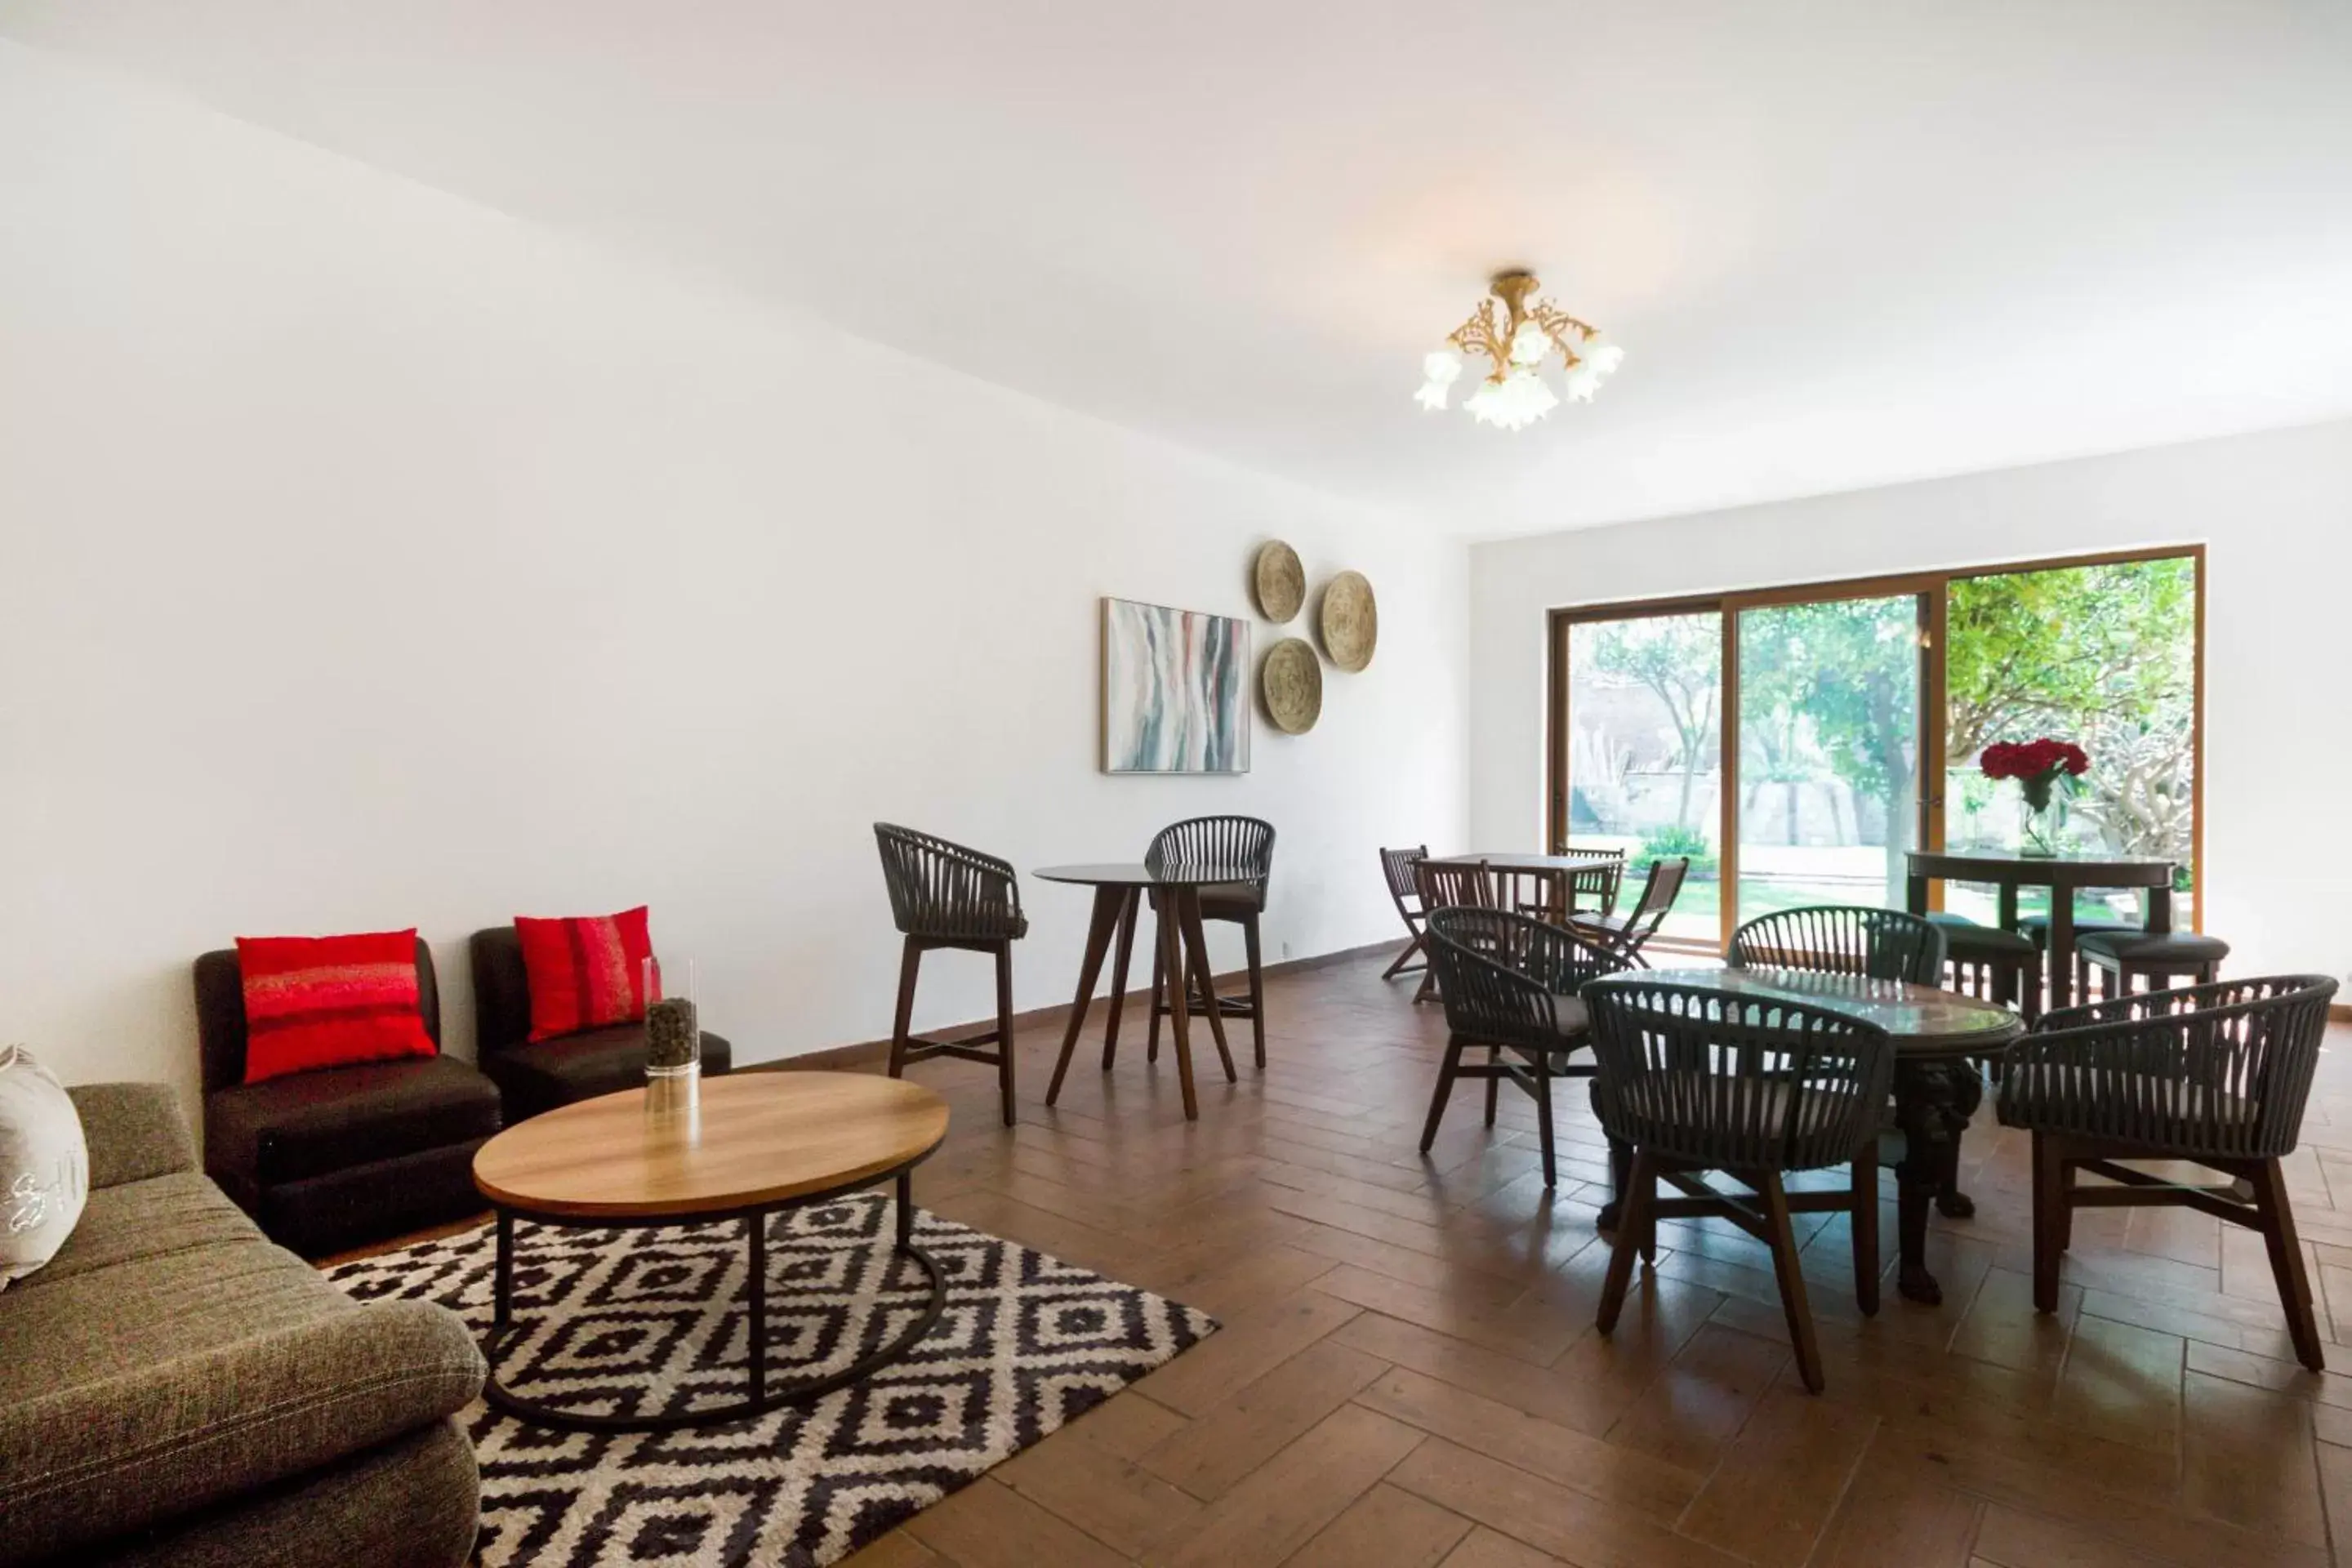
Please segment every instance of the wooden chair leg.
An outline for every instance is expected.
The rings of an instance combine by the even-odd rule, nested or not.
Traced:
[[[1423,951],[1423,934],[1408,923],[1408,929],[1412,933],[1411,940],[1383,973],[1381,978],[1385,981],[1392,978],[1404,972],[1414,956]]]
[[[888,1077],[902,1077],[910,1037],[911,1019],[922,950],[917,939],[910,937],[905,940],[888,1067]]]
[[[1160,1051],[1160,1021],[1165,1010],[1163,996],[1166,981],[1166,945],[1163,933],[1155,934],[1147,1043],[1147,1062],[1156,1063]],[[1160,921],[1173,921],[1172,910],[1156,907],[1155,917]]]
[[[1549,1192],[1557,1187],[1556,1151],[1551,1100],[1551,1079],[1549,1051],[1534,1052],[1532,1068],[1545,1190]]]
[[[1461,1054],[1465,1047],[1460,1042],[1449,1039],[1442,1059],[1438,1079],[1419,1147],[1421,1152],[1426,1155],[1432,1148],[1457,1077]]]
[[[2070,1202],[2063,1163],[2063,1148],[2053,1136],[2037,1132],[2032,1135],[2033,1189],[2033,1299],[2037,1312],[2053,1313],[2058,1308],[2060,1274]]]
[[[1267,1061],[1265,1040],[1265,1016],[1260,920],[1257,914],[1252,912],[1244,922],[1255,1064],[1258,1069],[1265,1069]]]
[[[1015,1124],[1015,1052],[1013,1025],[1012,950],[1010,940],[998,944],[995,955],[997,994],[997,1046],[1003,1122],[1009,1127]]]
[[[1850,1221],[1857,1305],[1865,1315],[1874,1315],[1880,1307],[1879,1194],[1877,1138],[1874,1132],[1855,1156],[1851,1168]]]
[[[1784,1310],[1801,1377],[1810,1392],[1820,1394],[1825,1384],[1819,1348],[1785,1192],[1779,1172],[1760,1173],[1757,1182]]]
[[[1648,1221],[1654,1198],[1654,1171],[1647,1152],[1637,1149],[1633,1152],[1623,1200],[1623,1212],[1613,1243],[1596,1318],[1596,1330],[1604,1336],[1613,1331],[1631,1280],[1634,1258]]]
[[[1496,1122],[1502,1053],[1500,1047],[1489,1047],[1487,1058],[1488,1075],[1486,1081],[1484,1124],[1491,1129]]]
[[[2265,1242],[2283,1307],[2288,1318],[2290,1333],[2299,1361],[2313,1373],[2324,1371],[2325,1358],[2316,1324],[2310,1285],[2279,1160],[2263,1160],[2251,1174]]]

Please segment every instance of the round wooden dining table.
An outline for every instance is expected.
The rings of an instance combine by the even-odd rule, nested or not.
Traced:
[[[1974,1205],[1956,1186],[1959,1138],[1984,1095],[1977,1062],[2003,1054],[2025,1031],[2017,1013],[1987,1001],[1914,983],[1786,969],[1693,969],[1653,971],[1625,977],[1647,983],[1703,987],[1756,999],[1811,1005],[1876,1026],[1887,1033],[1897,1054],[1893,1083],[1896,1124],[1904,1135],[1904,1154],[1895,1166],[1898,1189],[1898,1290],[1907,1299],[1931,1304],[1941,1302],[1941,1288],[1926,1264],[1927,1205],[1934,1201],[1948,1216],[1966,1217]],[[1800,1212],[1845,1211],[1849,1202],[1845,1193],[1791,1194],[1789,1206]],[[1866,1309],[1875,1307],[1875,1280],[1861,1282]],[[1601,1224],[1613,1229],[1619,1193],[1603,1213]]]
[[[1146,865],[1139,862],[1076,864],[1045,868],[1032,873],[1042,880],[1094,888],[1095,900],[1076,994],[1045,1104],[1055,1104],[1090,1005],[1105,956],[1117,938],[1116,960],[1102,1060],[1104,1072],[1112,1068],[1139,908],[1148,900],[1157,915],[1155,939],[1162,973],[1169,977],[1168,1006],[1182,1102],[1188,1121],[1199,1118],[1191,1047],[1189,986],[1175,977],[1190,974],[1206,996],[1215,994],[1201,911],[1200,890],[1203,886],[1254,880],[1255,872],[1229,866]],[[1238,1080],[1218,1007],[1203,1008],[1228,1082]]]
[[[1998,889],[1998,925],[2006,931],[2017,930],[2020,887],[2035,886],[2052,889],[2049,936],[2048,1006],[2052,1011],[2070,1005],[2074,955],[2074,894],[2084,889],[2143,889],[2148,893],[2147,931],[2160,934],[2171,931],[2171,892],[2176,863],[2166,859],[2058,857],[1911,850],[1906,852],[1908,912],[1918,916],[1927,914],[1930,881],[1947,880],[1995,885]]]

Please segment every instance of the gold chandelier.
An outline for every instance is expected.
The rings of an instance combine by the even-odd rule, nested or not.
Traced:
[[[1555,352],[1563,361],[1563,385],[1569,399],[1586,403],[1622,362],[1624,351],[1589,324],[1533,296],[1539,284],[1532,274],[1515,269],[1498,274],[1492,279],[1492,295],[1446,341],[1448,346],[1426,355],[1417,402],[1426,409],[1444,410],[1452,384],[1462,376],[1465,353],[1482,353],[1493,367],[1463,405],[1481,423],[1516,431],[1547,416],[1561,400],[1540,373]]]

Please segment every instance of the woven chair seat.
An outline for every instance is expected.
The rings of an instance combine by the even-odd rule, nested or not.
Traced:
[[[1730,1124],[1753,1131],[1785,1137],[1790,1131],[1791,1103],[1797,1106],[1798,1132],[1814,1135],[1855,1113],[1855,1097],[1850,1089],[1806,1086],[1797,1092],[1788,1081],[1691,1070],[1661,1073],[1626,1089],[1622,1104],[1632,1113],[1666,1122],[1688,1119],[1709,1128]]]
[[[2227,942],[2210,936],[2184,932],[2155,933],[2126,930],[2096,932],[2082,937],[2076,944],[2078,952],[2094,961],[2140,963],[2175,961],[2188,964],[2216,963],[2227,956],[2231,949]]]
[[[2011,1069],[2000,1086],[1998,1110],[2002,1123],[2032,1131],[2109,1134],[2116,1123],[2119,1108],[2130,1107],[2129,1119],[2150,1141],[2172,1142],[2194,1136],[2192,1129],[2248,1124],[2258,1119],[2260,1108],[2257,1100],[2178,1077],[2045,1061]]]

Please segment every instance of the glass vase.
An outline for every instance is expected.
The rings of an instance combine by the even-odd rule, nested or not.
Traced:
[[[643,993],[646,1002],[645,1020],[647,1078],[649,1084],[692,1082],[698,1078],[701,1048],[695,990],[696,973],[691,959],[648,957],[644,961]]]
[[[2055,858],[2060,856],[2067,820],[2066,793],[2046,784],[2037,792],[2030,781],[2024,791],[2021,818],[2020,855],[2030,858]]]

